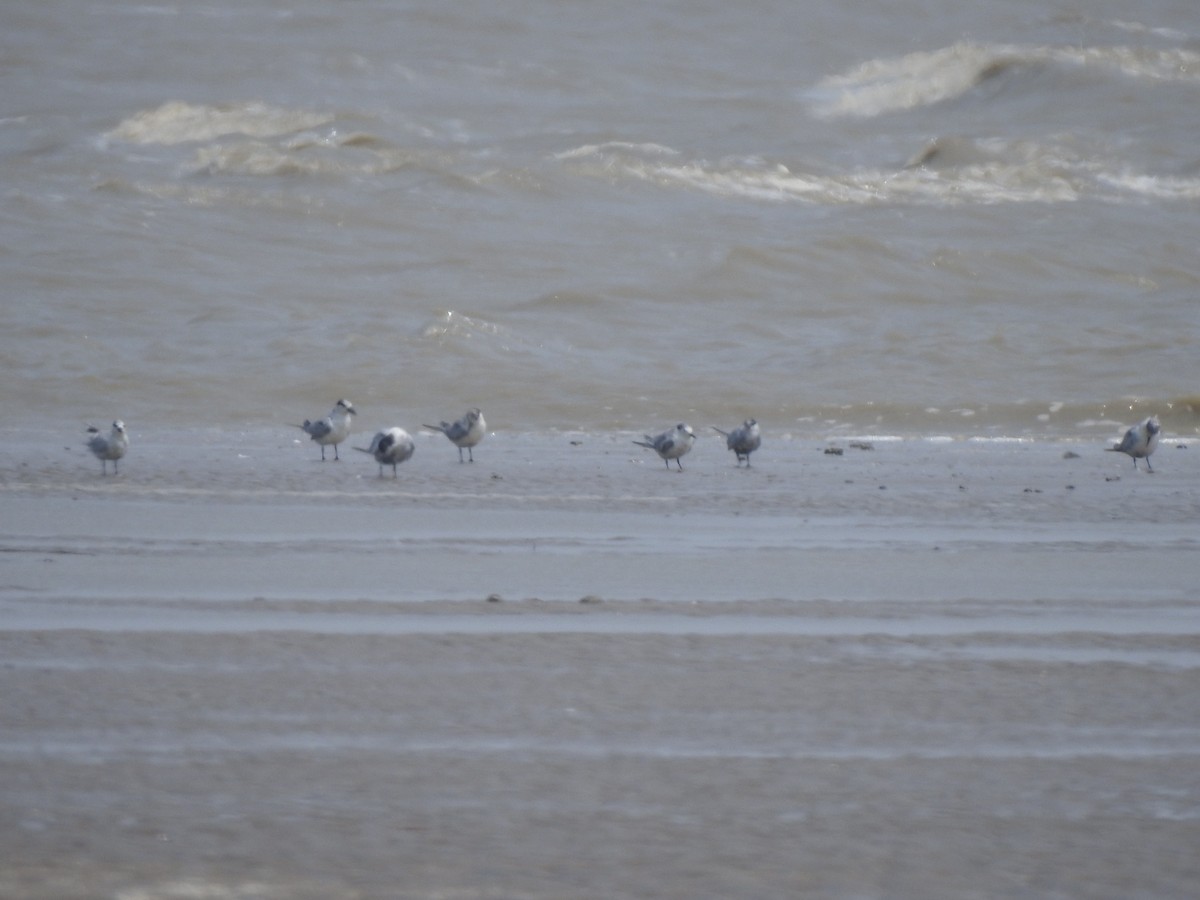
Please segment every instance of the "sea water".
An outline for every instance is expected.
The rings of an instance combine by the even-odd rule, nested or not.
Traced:
[[[682,419],[731,425],[755,415],[769,433],[1112,437],[1132,421],[1157,412],[1170,434],[1195,434],[1200,421],[1198,212],[1200,208],[1200,9],[1187,2],[962,4],[916,0],[882,6],[804,2],[342,4],[102,1],[86,4],[7,3],[0,15],[5,104],[0,114],[0,368],[0,400],[7,422],[77,432],[82,421],[124,418],[139,441],[177,429],[276,425],[322,414],[341,396],[359,406],[359,429],[440,421],[479,405],[493,430],[654,430]]]

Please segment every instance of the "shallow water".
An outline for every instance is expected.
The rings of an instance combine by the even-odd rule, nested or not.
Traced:
[[[11,785],[0,797],[0,894],[30,900],[71,897],[535,898],[1060,896],[1107,898],[1182,896],[1197,877],[1200,653],[1194,576],[1200,487],[1189,449],[1163,448],[1152,475],[1090,441],[898,440],[867,442],[771,436],[747,470],[712,432],[672,471],[626,434],[495,433],[464,464],[441,434],[417,433],[417,452],[394,479],[358,453],[322,464],[313,445],[265,429],[203,432],[188,456],[144,433],[117,476],[103,474],[78,445],[57,448],[53,431],[8,433],[0,484],[0,761]]]
[[[645,630],[539,631],[536,611],[529,628],[342,635],[312,631],[110,632],[63,629],[1,634],[6,698],[0,757],[12,778],[0,827],[9,855],[0,882],[10,897],[490,897],[659,897],[708,895],[703,884],[743,896],[1067,896],[1097,898],[1183,896],[1196,877],[1196,666],[1194,630],[1165,661],[1138,656],[1163,649],[1165,638],[1066,633],[1019,646],[1012,636],[752,633],[732,629],[661,631],[652,611]],[[642,618],[603,604],[581,616],[599,622]],[[531,614],[504,606],[492,621],[519,621]],[[777,619],[781,610],[746,609],[733,615]],[[442,609],[428,619],[458,621],[464,617]]]

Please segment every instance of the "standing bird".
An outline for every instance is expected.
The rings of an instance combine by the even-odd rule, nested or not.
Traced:
[[[393,469],[393,477],[397,474],[397,465],[411,458],[415,449],[414,441],[404,429],[397,427],[392,427],[375,434],[369,448],[353,448],[362,452],[372,454],[379,465],[379,474],[382,478],[384,465],[391,465]]]
[[[339,460],[338,445],[348,437],[350,430],[350,416],[356,415],[356,410],[348,400],[339,399],[331,411],[325,418],[314,421],[306,419],[303,424],[297,426],[310,435],[311,440],[316,441],[321,447],[321,460],[325,460],[325,446],[332,444],[335,451],[335,460]]]
[[[669,470],[669,463],[673,458],[682,472],[680,458],[691,450],[695,437],[692,427],[680,422],[675,427],[656,436],[645,435],[645,441],[632,441],[638,445],[652,449],[664,460]]]
[[[761,446],[761,437],[758,423],[752,418],[744,421],[743,425],[729,432],[712,426],[718,433],[726,437],[727,447],[735,453],[738,465],[744,459],[748,468],[750,464],[749,455]]]
[[[449,440],[459,448],[460,463],[463,462],[462,452],[464,448],[468,450],[469,461],[473,463],[473,454],[472,449],[485,437],[486,422],[479,408],[472,408],[466,412],[464,416],[454,423],[443,421],[438,425],[423,425],[423,427],[443,433]]]
[[[1109,451],[1125,453],[1133,459],[1133,465],[1137,470],[1137,459],[1145,458],[1148,471],[1153,472],[1150,461],[1150,457],[1157,447],[1160,438],[1161,426],[1156,418],[1152,416],[1129,428],[1120,443],[1108,449]]]
[[[128,438],[123,421],[115,420],[107,437],[102,435],[96,427],[88,426],[87,433],[92,436],[87,441],[88,448],[102,463],[102,474],[106,474],[107,468],[107,461],[111,460],[114,464],[114,474],[119,474],[118,460],[124,456],[128,447]]]

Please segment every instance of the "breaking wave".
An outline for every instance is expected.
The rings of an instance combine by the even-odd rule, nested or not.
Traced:
[[[846,117],[870,117],[928,106],[960,97],[990,79],[1018,67],[1047,65],[1108,71],[1139,80],[1200,84],[1200,53],[1184,48],[1029,46],[961,42],[937,50],[918,52],[895,58],[870,60],[843,74],[828,76],[803,93],[812,114],[823,118]]]
[[[468,188],[481,180],[478,176],[460,175],[452,169],[453,157],[436,150],[420,150],[390,142],[362,128],[362,121],[321,112],[278,108],[258,102],[213,106],[172,101],[130,116],[100,138],[101,146],[137,145],[139,162],[146,162],[147,148],[161,147],[175,166],[185,174],[248,176],[329,176],[374,177],[408,169],[427,172],[432,177],[457,179]]]
[[[247,103],[224,106],[196,105],[172,100],[154,109],[140,112],[124,120],[105,136],[109,139],[128,143],[172,145],[185,143],[211,141],[221,137],[236,135],[261,139],[290,134],[327,124],[334,119],[329,114],[298,110],[281,109],[260,103]]]
[[[684,188],[729,198],[773,202],[797,202],[831,206],[889,204],[940,205],[1067,202],[1091,197],[1119,203],[1147,199],[1189,200],[1200,198],[1200,177],[1162,176],[1133,170],[1115,155],[1109,161],[1097,156],[1096,147],[1077,147],[1069,138],[1042,141],[999,138],[962,138],[949,136],[930,141],[911,156],[891,167],[866,167],[840,171],[810,171],[757,157],[710,161],[686,158],[682,153],[658,146],[616,143],[587,146],[556,155],[555,159],[579,176],[649,183],[664,189]]]

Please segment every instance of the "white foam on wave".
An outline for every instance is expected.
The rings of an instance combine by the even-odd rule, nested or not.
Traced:
[[[1073,202],[1087,197],[1119,202],[1134,200],[1200,200],[1200,178],[1154,174],[1132,170],[1115,153],[1108,159],[1097,146],[1081,148],[1067,135],[1040,140],[989,138],[939,138],[929,143],[904,164],[895,168],[865,167],[837,172],[802,172],[769,160],[746,158],[713,162],[684,158],[673,150],[670,155],[648,155],[642,145],[612,143],[581,148],[554,157],[578,174],[596,178],[640,180],[666,189],[683,188],[728,198],[770,202],[796,202],[835,206],[899,203],[934,206]]]
[[[126,119],[104,136],[108,139],[129,143],[171,145],[194,142],[210,141],[220,137],[237,134],[259,139],[277,137],[314,128],[332,121],[332,115],[312,111],[283,109],[256,102],[217,106],[170,101],[154,109],[141,111]]]
[[[584,145],[556,154],[551,158],[558,160],[567,160],[594,157],[613,150],[634,152],[657,156],[673,156],[678,155],[678,151],[663,145],[649,142],[645,143],[610,141],[605,143]]]
[[[1112,20],[1109,24],[1113,27],[1126,32],[1137,34],[1147,34],[1156,37],[1176,41],[1185,41],[1189,39],[1189,35],[1185,32],[1173,28],[1150,26],[1142,23],[1120,20]]]
[[[649,182],[665,188],[682,187],[724,197],[771,202],[804,202],[822,205],[866,205],[895,202],[928,205],[955,205],[965,203],[1056,202],[1078,200],[1080,187],[1064,168],[1057,153],[1028,150],[985,158],[981,153],[970,163],[939,171],[922,165],[899,168],[863,168],[837,173],[796,173],[783,164],[751,160],[713,163],[700,160],[686,161],[655,159],[611,149],[589,157],[586,161],[571,157],[572,167],[584,175],[607,178],[620,177]]]
[[[452,338],[463,338],[468,339],[478,336],[495,337],[509,335],[509,330],[494,322],[475,316],[469,316],[453,310],[446,310],[441,312],[433,319],[425,324],[420,333],[422,338],[441,340]]]
[[[826,77],[804,94],[811,110],[820,117],[856,116],[865,117],[937,103],[963,94],[977,83],[981,72],[1011,52],[1011,48],[965,43],[959,43],[939,50],[916,52],[902,57],[870,60],[843,74]]]
[[[180,164],[180,171],[188,175],[377,177],[416,167],[464,187],[474,187],[488,176],[455,171],[459,160],[452,155],[393,144],[373,133],[356,128],[344,129],[333,114],[300,109],[286,109],[255,102],[223,106],[199,105],[172,101],[129,117],[95,140],[102,151],[114,144],[172,147],[191,145],[192,158]]]
[[[1002,435],[994,436],[974,435],[967,438],[967,443],[1002,444],[1036,444],[1038,439],[1026,436]]]
[[[845,73],[826,77],[802,94],[812,113],[820,118],[869,117],[928,106],[962,96],[985,80],[1017,65],[1049,64],[1110,69],[1135,79],[1200,83],[1200,53],[1184,48],[1030,46],[960,42],[937,50],[917,52],[900,57],[870,60]]]
[[[280,150],[262,141],[242,141],[227,146],[219,144],[203,147],[198,150],[192,165],[195,171],[210,174],[273,175],[317,174],[323,167],[320,159]]]
[[[1099,181],[1121,192],[1140,196],[1146,199],[1173,200],[1193,200],[1200,199],[1200,178],[1188,178],[1154,175],[1129,171],[1124,171],[1117,173],[1105,173],[1097,176]]]

